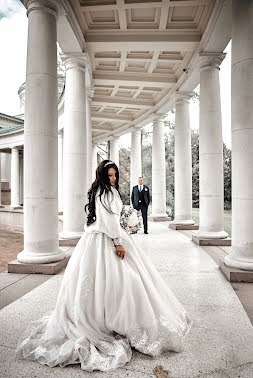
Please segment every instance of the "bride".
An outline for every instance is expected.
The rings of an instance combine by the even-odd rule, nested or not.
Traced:
[[[183,339],[191,327],[192,323],[186,311],[176,298],[145,253],[129,234],[120,225],[120,214],[123,206],[119,190],[119,172],[117,167],[112,161],[103,160],[96,170],[96,179],[88,192],[89,202],[86,206],[88,210],[87,223],[85,231],[74,250],[65,271],[59,291],[55,308],[36,321],[32,322],[20,339],[16,349],[16,357],[35,361],[53,367],[57,365],[61,367],[71,364],[80,364],[83,370],[91,371],[95,370],[108,371],[123,366],[131,360],[132,352],[131,347],[145,354],[155,357],[166,351],[182,352]]]

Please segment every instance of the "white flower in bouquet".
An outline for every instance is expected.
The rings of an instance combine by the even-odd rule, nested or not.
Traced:
[[[120,223],[123,228],[130,234],[136,233],[137,231],[141,229],[142,225],[141,212],[139,211],[134,210],[132,206],[131,205],[128,209],[124,206],[123,206],[121,214]]]

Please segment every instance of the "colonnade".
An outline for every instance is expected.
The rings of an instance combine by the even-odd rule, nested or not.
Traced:
[[[58,221],[58,210],[63,210],[63,229],[60,238],[77,238],[81,236],[85,219],[83,206],[87,200],[86,196],[87,190],[94,178],[97,161],[97,145],[92,143],[91,116],[90,109],[93,89],[87,87],[85,76],[89,62],[85,53],[65,53],[63,57],[66,68],[65,101],[64,106],[64,134],[59,134],[57,123],[56,23],[57,9],[53,1],[48,1],[38,6],[32,1],[28,1],[28,43],[24,140],[25,144],[24,163],[25,167],[24,182],[24,250],[18,256],[19,261],[27,263],[40,263],[62,260],[65,255],[59,248]],[[240,40],[253,32],[249,17],[252,4],[247,0],[243,9],[234,0],[233,7],[232,93],[233,218],[233,235],[232,254],[225,259],[226,265],[248,269],[253,269],[253,242],[251,228],[253,213],[252,159],[253,143],[253,120],[250,112],[253,93],[252,83],[253,49],[249,37],[243,45]],[[219,74],[219,67],[226,54],[218,52],[201,52],[199,56],[200,88],[200,132],[199,148],[200,182],[199,190],[200,202],[200,222],[196,237],[219,240],[227,238],[227,234],[224,230],[223,211],[224,194],[222,129],[221,116]],[[187,226],[195,224],[192,218],[192,172],[189,103],[192,93],[179,90],[174,95],[176,113],[175,132],[175,218],[173,223]],[[163,114],[156,114],[153,120],[152,163],[152,211],[151,218],[155,220],[166,220],[166,184],[164,127]],[[130,187],[136,185],[142,173],[141,156],[141,131],[136,128],[131,131],[131,168]],[[16,206],[19,200],[17,191],[18,183],[18,149],[14,147],[12,153],[12,180],[14,187],[11,197],[11,206]],[[119,166],[119,137],[112,137],[110,141],[110,158]],[[238,224],[244,225],[238,229]]]
[[[9,182],[9,185],[11,182],[11,190],[10,207],[13,209],[21,208],[21,203],[23,203],[23,187],[22,189],[23,181],[23,166],[22,149],[17,146],[15,146],[10,149],[10,153],[8,152],[0,152],[0,207],[2,207],[2,195],[1,191],[2,187],[1,183]],[[10,173],[10,176],[7,177],[6,175],[7,169]],[[7,158],[7,155],[10,155],[10,162]]]

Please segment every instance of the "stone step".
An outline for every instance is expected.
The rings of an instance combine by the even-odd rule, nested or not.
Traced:
[[[169,223],[169,228],[176,230],[198,230],[199,228],[199,226],[195,224],[194,225],[180,224]]]
[[[32,273],[50,275],[54,275],[61,271],[62,269],[66,267],[70,257],[73,250],[73,248],[69,247],[65,247],[66,249],[65,248],[66,257],[62,260],[56,262],[40,264],[36,263],[24,263],[20,262],[17,260],[12,261],[8,263],[8,272],[11,273],[17,273],[28,274]],[[64,247],[60,248],[63,249]]]
[[[200,246],[231,246],[231,238],[218,239],[214,238],[209,238],[211,239],[205,238],[200,238],[194,235],[192,235],[192,240],[197,244]]]

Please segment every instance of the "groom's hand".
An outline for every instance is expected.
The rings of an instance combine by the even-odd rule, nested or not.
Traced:
[[[123,246],[121,245],[117,245],[116,248],[116,254],[122,259],[123,259],[125,255],[125,251]]]

